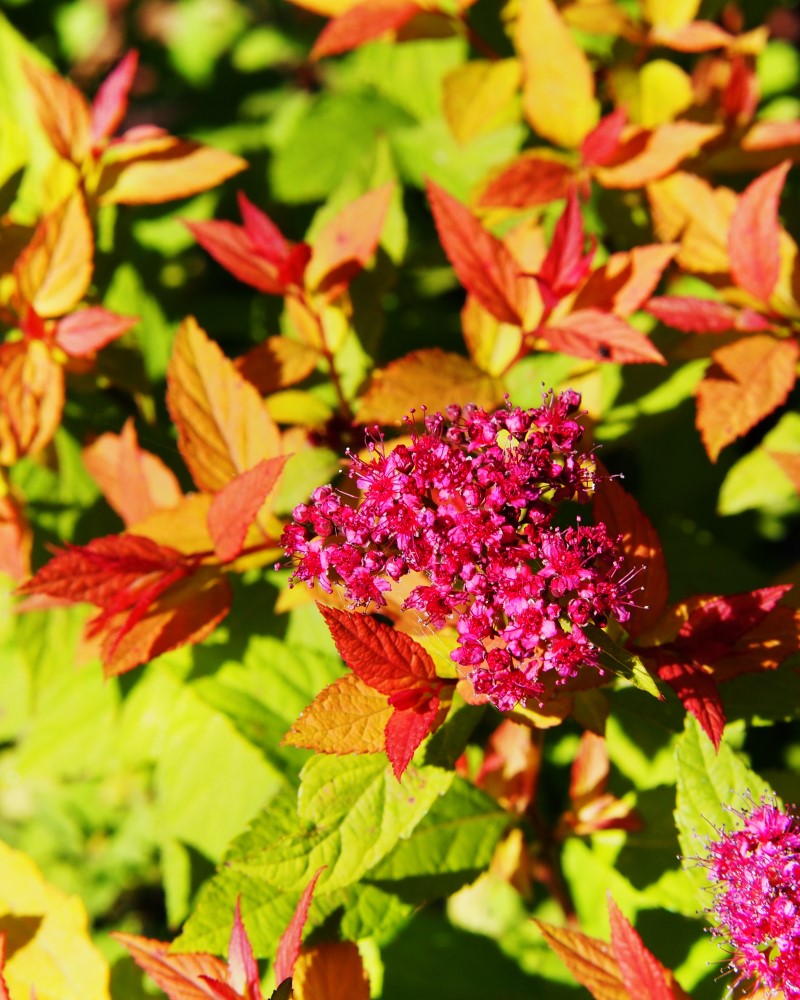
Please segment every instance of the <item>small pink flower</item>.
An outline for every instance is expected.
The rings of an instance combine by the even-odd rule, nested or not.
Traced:
[[[737,974],[736,984],[750,981],[770,993],[781,991],[788,1000],[800,999],[800,819],[771,801],[764,799],[748,812],[734,811],[744,823],[740,829],[722,834],[708,845],[708,854],[703,862],[713,885],[714,899],[711,911],[716,923],[713,933],[732,947],[730,969]]]
[[[369,461],[351,455],[350,475],[363,494],[354,506],[328,486],[315,491],[309,503],[298,506],[282,540],[288,554],[297,561],[292,580],[339,585],[353,605],[385,605],[384,592],[408,573],[424,574],[428,582],[410,591],[403,607],[417,611],[432,629],[455,623],[460,645],[450,656],[468,671],[474,686],[503,711],[530,697],[540,699],[545,694],[545,674],[559,686],[587,666],[598,667],[598,651],[580,629],[588,623],[604,626],[611,615],[624,622],[629,614],[630,597],[615,546],[604,525],[561,528],[552,523],[562,501],[587,501],[597,478],[590,457],[579,452],[578,393],[547,395],[542,406],[527,410],[509,405],[490,414],[472,405],[426,416],[422,431],[411,425],[411,444],[401,444],[387,454],[381,441],[372,435]]]

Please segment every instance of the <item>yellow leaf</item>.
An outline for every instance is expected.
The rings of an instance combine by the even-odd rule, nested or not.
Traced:
[[[224,355],[218,345],[210,339],[193,318],[189,317],[182,323],[177,335],[167,373],[167,403],[178,432],[178,447],[196,483],[202,490],[216,492],[240,473],[249,470],[262,459],[274,457],[280,453],[280,433],[257,389],[236,370],[233,362]]]
[[[91,942],[88,933],[88,918],[82,902],[78,897],[68,895],[48,883],[30,858],[0,841],[0,919],[8,935],[5,974],[11,997],[27,1000],[34,988],[37,1000],[109,1000],[109,971],[106,962]]]
[[[523,108],[528,121],[539,135],[563,147],[577,148],[599,119],[599,105],[595,98],[594,76],[587,57],[575,40],[551,0],[522,0],[516,32],[516,45],[521,58],[523,71]]]
[[[504,374],[518,355],[522,344],[522,329],[518,326],[500,322],[485,309],[480,304],[473,296],[469,296],[462,312],[462,327],[465,341],[472,359],[479,368],[493,376],[500,376]]]
[[[626,107],[630,120],[646,127],[652,127],[672,121],[693,102],[693,91],[690,77],[674,63],[664,59],[656,59],[644,65],[638,72],[632,66],[621,66],[611,71],[612,84],[617,104]]]
[[[517,59],[505,59],[494,62],[476,60],[465,63],[449,73],[443,81],[443,111],[450,130],[459,143],[465,144],[478,135],[490,133],[507,124],[516,120],[518,112],[516,97],[521,81],[521,68]]]
[[[730,265],[727,244],[730,221],[737,202],[736,194],[727,188],[713,189],[708,182],[692,174],[678,172],[649,185],[648,190],[654,227],[659,239],[665,242],[681,240],[676,260],[685,270],[704,273],[726,273]]]
[[[693,21],[697,14],[701,0],[643,0],[644,14],[649,23],[654,26],[673,28],[681,27]]]

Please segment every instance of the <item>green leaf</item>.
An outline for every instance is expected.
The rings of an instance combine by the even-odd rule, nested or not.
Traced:
[[[453,773],[430,767],[409,767],[398,783],[382,756],[348,757],[314,756],[303,768],[298,799],[298,828],[260,851],[256,856],[234,866],[252,878],[261,878],[287,891],[302,889],[316,870],[324,864],[328,868],[319,881],[328,891],[354,883],[387,855],[400,838],[408,836],[453,781]]]
[[[608,633],[594,625],[589,624],[582,627],[583,631],[593,644],[597,646],[601,651],[599,659],[602,666],[608,669],[613,673],[629,681],[637,687],[659,699],[662,697],[657,685],[638,656],[625,649],[608,635]]]
[[[682,852],[685,859],[690,860],[703,854],[705,841],[718,830],[731,826],[731,815],[724,807],[725,803],[738,807],[772,792],[770,786],[746,765],[742,758],[724,741],[717,753],[692,716],[687,715],[685,730],[677,743],[676,754],[678,774],[675,818]],[[688,872],[698,886],[706,884],[703,866],[689,864]]]
[[[366,874],[368,879],[379,882],[406,882],[395,889],[408,899],[410,889],[415,900],[427,900],[448,894],[475,878],[489,863],[499,838],[512,820],[512,816],[493,799],[460,777],[456,777],[447,793],[436,802],[408,839],[401,840],[384,860]]]

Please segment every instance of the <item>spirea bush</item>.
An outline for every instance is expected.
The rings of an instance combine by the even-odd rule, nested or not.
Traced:
[[[798,574],[800,492],[798,192],[800,20],[791,6],[685,0],[294,0],[276,4],[191,0],[175,4],[17,1],[0,14],[0,905],[0,996],[18,1000],[179,1000],[344,1000],[436,998],[651,1000],[800,996],[798,889]]]

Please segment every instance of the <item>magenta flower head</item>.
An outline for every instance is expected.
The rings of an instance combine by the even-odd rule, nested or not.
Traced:
[[[736,984],[751,981],[770,995],[780,992],[789,1000],[800,998],[800,821],[796,815],[782,809],[773,801],[763,799],[747,812],[736,812],[743,824],[740,829],[722,834],[708,845],[708,855],[702,862],[707,868],[714,896],[711,912],[716,924],[711,933],[730,944],[732,951],[730,969],[737,974]]]
[[[448,407],[445,414],[426,415],[421,429],[408,420],[411,440],[387,449],[382,439],[370,441],[368,461],[351,455],[350,474],[362,494],[355,504],[328,486],[315,490],[309,503],[298,506],[282,540],[288,554],[296,560],[292,581],[318,582],[327,593],[339,585],[353,606],[385,606],[385,593],[408,573],[423,581],[409,592],[402,607],[415,611],[430,629],[454,624],[459,646],[450,654],[478,691],[503,711],[528,698],[542,699],[548,679],[556,687],[577,676],[581,666],[597,667],[599,652],[581,629],[589,623],[603,627],[611,616],[623,622],[630,616],[629,580],[620,575],[621,560],[604,525],[559,527],[553,521],[562,501],[587,501],[597,478],[592,457],[577,450],[583,429],[577,419],[581,396],[572,391],[545,395],[542,406],[526,410],[509,405],[489,414],[475,405]]]

